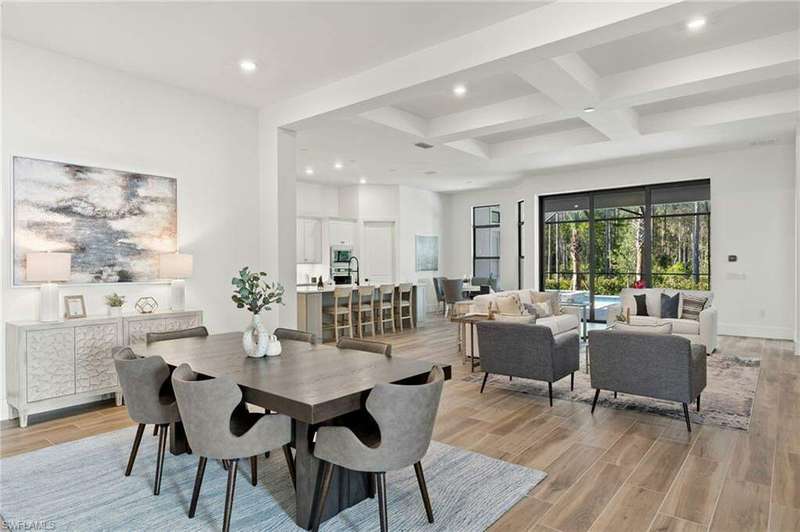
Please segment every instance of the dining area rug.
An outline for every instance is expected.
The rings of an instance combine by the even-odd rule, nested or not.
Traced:
[[[0,514],[9,528],[81,531],[104,530],[221,530],[227,475],[219,462],[209,460],[195,518],[187,517],[198,461],[195,455],[166,455],[160,496],[153,495],[157,438],[144,434],[131,477],[123,477],[135,431],[133,427],[6,458],[0,460]],[[428,524],[413,467],[387,474],[388,519],[390,530],[450,531],[484,531],[546,477],[544,472],[498,460],[433,441],[423,463],[435,518],[435,524]],[[294,491],[282,452],[275,452],[269,459],[259,457],[257,486],[251,486],[249,460],[240,461],[231,525],[232,530],[265,531],[302,531],[294,522]],[[379,529],[377,499],[366,499],[321,525],[323,531],[373,531]]]
[[[707,386],[701,395],[701,409],[698,413],[694,405],[690,405],[689,412],[693,423],[714,425],[741,430],[748,430],[760,371],[760,360],[717,351],[707,358]],[[647,397],[620,393],[615,399],[612,392],[603,390],[599,397],[598,406],[653,414],[683,420],[684,415],[681,404]],[[570,391],[570,378],[566,377],[553,384],[553,398],[581,402],[591,406],[595,391],[591,386],[590,374],[586,372],[585,355],[586,344],[582,342],[580,356],[580,371],[575,373],[574,391]],[[490,375],[485,388],[498,387],[517,392],[548,397],[547,382],[518,378],[509,381],[508,376]],[[476,384],[477,394],[484,374],[479,367],[474,372],[469,374],[463,380]]]

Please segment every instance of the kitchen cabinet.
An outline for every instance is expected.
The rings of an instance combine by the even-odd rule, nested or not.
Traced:
[[[319,219],[298,218],[296,224],[296,260],[298,264],[317,264],[322,263],[322,238],[321,223]]]
[[[347,245],[355,247],[356,245],[356,223],[354,222],[341,220],[329,220],[329,239],[330,245]]]

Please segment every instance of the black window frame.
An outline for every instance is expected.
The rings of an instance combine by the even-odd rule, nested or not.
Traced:
[[[546,272],[545,262],[547,258],[544,248],[546,227],[551,224],[570,223],[577,221],[586,221],[589,225],[588,271],[577,272],[577,275],[588,275],[590,321],[595,321],[594,299],[595,295],[595,278],[599,275],[608,275],[608,272],[595,272],[595,249],[594,242],[596,222],[633,219],[635,217],[615,218],[598,218],[595,214],[595,197],[603,194],[621,192],[642,191],[644,195],[643,215],[644,225],[644,250],[641,276],[647,287],[653,287],[653,220],[673,217],[706,216],[708,227],[708,241],[707,246],[708,274],[697,274],[698,278],[707,278],[709,290],[711,286],[711,207],[707,212],[679,214],[653,214],[652,194],[654,190],[677,189],[698,186],[706,186],[709,190],[709,202],[711,185],[710,178],[669,183],[593,190],[574,193],[544,195],[539,197],[538,235],[539,263],[539,290],[546,291],[546,274],[573,274],[573,272]],[[571,197],[587,197],[589,201],[586,220],[546,221],[545,202],[549,199],[567,199]],[[655,276],[686,275],[682,274],[655,272]],[[618,275],[637,275],[637,273],[613,272]]]
[[[497,260],[498,268],[498,278],[499,280],[500,260],[501,258],[499,254],[496,256],[476,256],[476,230],[483,228],[496,228],[500,229],[502,216],[500,210],[500,204],[487,204],[485,205],[477,205],[472,207],[472,277],[475,277],[476,266],[477,260]],[[482,208],[497,208],[497,223],[476,225],[475,220],[476,218],[475,211]],[[494,217],[494,213],[492,213],[492,222]]]
[[[523,275],[524,277],[524,268],[523,264],[526,256],[523,253],[523,233],[525,221],[524,216],[524,200],[518,200],[517,205],[517,232],[518,254],[517,258],[518,280],[518,289],[522,289],[524,282]]]

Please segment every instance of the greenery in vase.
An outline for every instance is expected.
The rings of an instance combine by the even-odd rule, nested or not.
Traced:
[[[232,300],[239,309],[246,308],[253,314],[257,314],[264,310],[271,310],[270,305],[275,303],[282,304],[282,300],[284,292],[284,288],[279,282],[268,283],[266,280],[267,273],[263,272],[251,272],[247,266],[239,271],[239,276],[232,279],[232,284],[235,288],[232,296]]]
[[[107,305],[115,308],[123,306],[125,302],[125,297],[121,296],[116,293],[111,293],[113,294],[105,296],[105,300]]]

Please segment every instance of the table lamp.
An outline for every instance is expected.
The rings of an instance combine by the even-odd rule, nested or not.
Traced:
[[[43,252],[36,252],[26,254],[26,280],[32,282],[43,282],[40,288],[40,321],[47,322],[60,321],[61,317],[59,310],[60,306],[59,287],[53,281],[69,281],[71,272],[71,253]]]
[[[185,310],[186,285],[184,279],[192,277],[193,259],[192,255],[176,253],[166,254],[160,256],[160,276],[165,279],[171,279],[170,305],[170,309],[174,311],[181,311]]]

